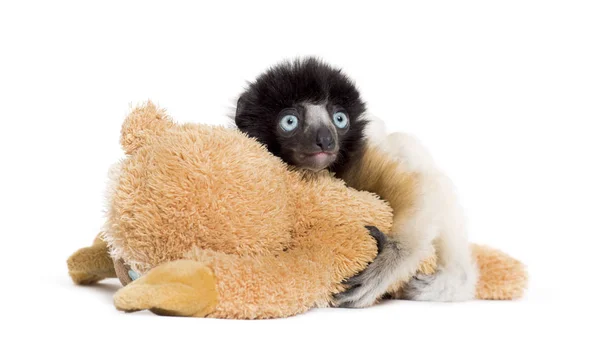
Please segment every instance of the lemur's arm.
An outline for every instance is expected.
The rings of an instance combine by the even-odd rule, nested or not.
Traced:
[[[360,160],[354,161],[351,166],[339,175],[351,187],[376,193],[390,204],[394,212],[394,220],[390,238],[386,243],[375,260],[361,273],[348,281],[350,289],[336,296],[337,305],[344,307],[366,307],[371,305],[386,292],[391,285],[399,281],[409,281],[418,269],[420,263],[433,253],[432,241],[436,234],[434,227],[426,224],[428,213],[421,210],[423,197],[419,174],[404,170],[402,164],[377,148],[368,145],[361,156]]]
[[[400,228],[396,226],[409,215],[416,202],[418,177],[416,173],[409,172],[402,169],[401,164],[374,146],[367,145],[358,160],[351,163],[350,167],[339,175],[349,186],[358,190],[376,193],[393,207],[394,215],[394,229]]]

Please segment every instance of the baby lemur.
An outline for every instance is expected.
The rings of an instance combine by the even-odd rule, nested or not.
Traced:
[[[427,151],[414,139],[407,135],[398,133],[387,135],[382,121],[367,115],[366,105],[352,80],[340,70],[316,58],[308,57],[280,63],[270,68],[256,78],[239,97],[235,115],[235,123],[239,129],[266,145],[269,151],[290,165],[314,171],[329,170],[351,187],[376,193],[390,204],[394,213],[393,228],[373,262],[364,271],[348,280],[348,290],[335,296],[335,305],[342,307],[368,307],[385,295],[389,288],[398,281],[409,281],[402,297],[414,300],[447,301],[462,301],[474,298],[478,270],[470,252],[462,213],[453,194],[452,185],[446,176],[438,170]],[[415,275],[421,261],[433,254],[434,247],[438,257],[439,271],[431,276]]]

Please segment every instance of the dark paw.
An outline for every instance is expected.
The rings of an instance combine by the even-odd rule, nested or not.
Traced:
[[[356,285],[347,289],[346,291],[333,295],[334,303],[336,307],[343,308],[352,308],[352,301],[348,301],[353,297],[360,285]]]
[[[411,300],[415,294],[416,295],[422,290],[431,284],[435,280],[435,275],[416,274],[404,287],[404,292]]]
[[[382,251],[384,246],[388,239],[387,236],[376,227],[374,226],[365,226],[369,231],[370,235],[375,239],[377,243],[378,253]]]
[[[413,281],[424,284],[429,284],[434,280],[435,276],[435,274],[431,275],[423,274],[418,273],[420,274],[416,274],[413,278]]]
[[[365,270],[343,281],[344,286],[346,287],[345,291],[332,295],[336,306],[342,308],[352,308],[353,306],[352,300],[356,299],[358,297],[363,294],[363,285],[365,277]]]
[[[385,234],[377,228],[373,226],[365,226],[368,230],[371,236],[376,240],[378,251],[378,256],[362,271],[342,282],[346,290],[337,294],[333,295],[333,304],[338,307],[343,308],[362,308],[370,306],[376,302],[378,297],[384,293],[387,287],[384,283],[386,279],[384,274],[388,273],[386,266],[395,261],[389,261],[390,254],[385,251],[395,252],[394,246]]]

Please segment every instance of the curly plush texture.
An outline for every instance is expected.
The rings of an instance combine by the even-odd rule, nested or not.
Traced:
[[[388,204],[373,194],[352,189],[326,172],[314,173],[293,171],[258,142],[235,129],[195,124],[175,124],[162,109],[149,102],[134,109],[123,123],[121,142],[127,156],[112,169],[108,195],[107,219],[102,235],[93,246],[75,254],[69,261],[70,274],[76,283],[90,283],[117,275],[125,286],[114,295],[116,308],[126,311],[149,310],[162,315],[247,319],[286,317],[304,312],[312,308],[329,306],[333,295],[344,290],[344,281],[361,271],[377,256],[377,245],[366,226],[374,226],[384,233],[389,233],[392,223],[392,211]],[[477,295],[483,299],[510,299],[520,295],[525,273],[521,263],[495,250],[474,247],[483,275]],[[428,274],[435,273],[435,255],[423,262],[419,272]],[[399,296],[406,281],[399,281],[389,293]],[[142,277],[134,281],[126,274],[130,270]],[[107,261],[113,259],[114,267],[107,269]]]
[[[161,269],[148,274],[150,270],[163,264],[180,260],[191,260],[210,268],[215,277],[217,297],[207,316],[226,318],[265,318],[289,316],[329,303],[331,295],[343,289],[343,281],[364,269],[377,253],[377,246],[365,226],[374,226],[387,233],[391,226],[392,215],[390,207],[373,194],[350,189],[340,180],[335,179],[325,172],[315,174],[292,171],[278,158],[272,155],[259,143],[235,129],[197,124],[174,124],[164,111],[150,103],[134,110],[123,124],[121,143],[128,156],[115,167],[107,197],[109,204],[103,238],[108,242],[112,258],[125,262],[128,267],[140,275],[162,275]],[[155,287],[146,286],[155,292],[132,298],[130,293],[141,293],[140,285],[148,283],[149,278],[140,278],[118,293],[115,300],[119,309],[146,308],[165,310],[164,306],[145,303],[132,305],[133,300],[142,301],[144,295],[156,296]],[[192,271],[197,271],[198,264],[187,264]],[[176,309],[168,313],[180,314]]]

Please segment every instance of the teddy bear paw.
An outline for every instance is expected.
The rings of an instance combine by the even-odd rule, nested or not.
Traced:
[[[179,260],[160,265],[121,289],[114,295],[114,302],[117,309],[122,311],[129,312],[148,310],[159,315],[172,316],[205,317],[215,309],[217,302],[216,282],[212,271],[206,266],[198,262],[190,260]]]

